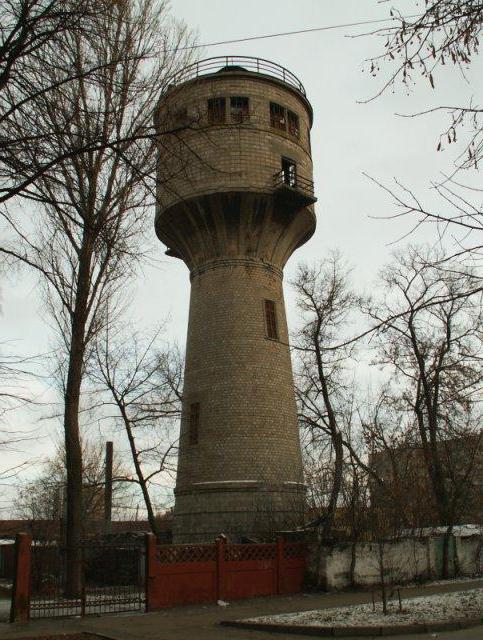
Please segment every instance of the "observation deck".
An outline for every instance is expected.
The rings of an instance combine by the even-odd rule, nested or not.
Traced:
[[[301,81],[290,71],[284,67],[274,62],[262,58],[246,56],[219,56],[208,58],[191,64],[177,72],[169,79],[168,84],[169,89],[173,88],[185,82],[204,76],[221,73],[238,72],[247,72],[261,75],[266,78],[271,77],[294,88],[306,99],[306,91]]]

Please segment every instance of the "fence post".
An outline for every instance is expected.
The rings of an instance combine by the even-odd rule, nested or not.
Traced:
[[[277,538],[276,549],[276,593],[277,595],[281,593],[281,577],[283,569],[284,549],[284,540],[281,536]]]
[[[145,536],[145,611],[147,612],[151,611],[151,589],[152,581],[154,578],[153,564],[155,560],[156,550],[156,538],[154,534],[150,533],[146,533]]]
[[[85,559],[86,553],[86,547],[81,545],[80,552],[80,568],[81,590],[81,616],[85,616],[86,610],[86,563]]]
[[[24,533],[17,533],[15,540],[15,561],[14,578],[11,603],[10,618],[10,622],[29,620],[30,608],[30,587],[31,565],[31,546],[32,538],[30,534]]]
[[[216,600],[224,600],[225,572],[225,556],[226,538],[223,536],[221,536],[216,539]]]

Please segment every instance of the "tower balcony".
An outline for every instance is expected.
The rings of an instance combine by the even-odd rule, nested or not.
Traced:
[[[283,168],[274,174],[273,179],[274,194],[276,198],[292,208],[299,209],[313,204],[318,200],[314,195],[314,182],[295,171],[294,165],[291,165],[286,168]]]

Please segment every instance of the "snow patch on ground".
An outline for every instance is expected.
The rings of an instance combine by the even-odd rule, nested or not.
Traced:
[[[427,537],[445,535],[447,531],[447,527],[443,526],[436,527],[429,527],[417,529],[407,529],[402,531],[399,535],[404,537],[405,536],[416,538],[420,537],[423,538]],[[483,536],[483,526],[475,524],[466,524],[464,525],[456,525],[452,527],[451,534],[455,537],[462,537]]]
[[[420,588],[430,587],[451,584],[470,582],[478,581],[483,579],[483,575],[478,574],[478,575],[456,578],[451,578],[426,582],[422,584],[420,583],[405,584],[404,587],[412,586]]]
[[[269,623],[314,626],[380,626],[400,624],[412,624],[430,622],[443,622],[476,618],[483,615],[483,588],[407,599],[402,599],[402,612],[400,612],[398,602],[393,600],[388,604],[389,612],[388,616],[382,613],[382,604],[378,601],[375,612],[371,603],[367,604],[284,614],[246,619],[243,622]]]

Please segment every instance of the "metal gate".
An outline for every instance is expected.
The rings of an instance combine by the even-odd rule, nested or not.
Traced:
[[[59,545],[54,542],[32,544],[32,553],[30,603],[30,618],[67,616],[134,611],[145,611],[146,580],[145,569],[145,547],[143,539],[133,542],[120,542],[110,543],[91,541],[82,544],[79,560],[81,566],[79,590],[75,597],[65,597],[67,560],[65,547]]]

